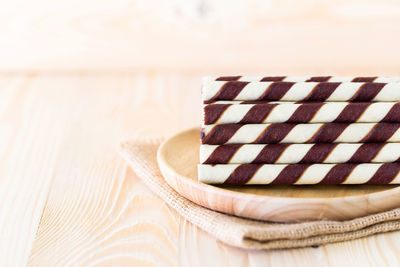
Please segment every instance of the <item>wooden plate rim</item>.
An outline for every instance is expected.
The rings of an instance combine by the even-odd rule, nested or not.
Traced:
[[[312,204],[325,203],[330,202],[330,204],[335,204],[335,202],[342,202],[343,200],[356,201],[360,199],[371,198],[377,199],[384,198],[390,195],[396,194],[400,192],[400,186],[395,188],[390,189],[361,195],[352,196],[348,196],[326,197],[328,198],[318,197],[309,198],[303,197],[290,197],[268,196],[262,196],[250,193],[248,193],[233,191],[208,184],[198,182],[196,179],[192,179],[176,172],[174,169],[162,156],[165,150],[165,146],[173,139],[192,131],[200,129],[198,127],[194,127],[177,133],[164,140],[159,147],[157,151],[157,161],[160,168],[160,162],[162,162],[167,169],[171,172],[176,174],[182,182],[190,186],[202,191],[210,191],[210,190],[214,193],[221,195],[227,195],[234,198],[238,197],[243,198],[251,199],[260,201],[271,200],[283,200],[290,203],[297,203],[301,202],[306,203],[314,203]],[[170,185],[174,190],[178,190],[171,185]],[[168,184],[168,179],[166,179],[166,180]]]

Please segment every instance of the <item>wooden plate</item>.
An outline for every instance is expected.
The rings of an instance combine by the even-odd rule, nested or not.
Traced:
[[[347,185],[330,186],[322,185],[273,186],[269,185],[236,187],[207,185],[197,181],[197,165],[199,161],[199,128],[182,132],[166,140],[159,148],[157,157],[159,166],[168,184],[185,197],[202,206],[218,211],[243,217],[280,222],[290,222],[326,219],[337,220],[345,220],[400,207],[400,186]]]

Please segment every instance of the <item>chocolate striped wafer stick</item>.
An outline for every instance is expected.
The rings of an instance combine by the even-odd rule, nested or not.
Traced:
[[[243,81],[248,82],[263,81],[267,82],[272,81],[299,82],[361,82],[377,82],[381,83],[396,82],[400,82],[400,77],[389,77],[367,76],[354,76],[350,77],[340,76],[245,76],[237,75],[235,76],[206,77],[205,76],[204,81],[210,81],[214,80],[219,81]]]
[[[248,144],[253,143],[258,144],[281,143],[368,143],[391,142],[400,142],[400,123],[328,123],[300,124],[278,123],[276,124],[232,124],[210,125],[204,125],[201,134],[201,140],[203,144],[219,145],[224,144]]]
[[[400,103],[392,102],[361,102],[357,103],[339,102],[311,103],[279,103],[243,104],[220,104],[217,102],[213,104],[209,104],[204,106],[203,120],[204,124],[218,124],[237,123],[246,124],[269,123],[304,123],[308,122],[312,123],[329,122],[400,122]]]
[[[285,184],[289,185],[308,184],[400,184],[400,163],[386,163],[382,164],[372,163],[350,164],[345,163],[343,164],[249,164],[232,164],[210,165],[203,164],[198,166],[198,180],[205,183],[214,184],[242,185],[247,184]]]
[[[364,83],[356,82],[253,82],[231,81],[205,81],[203,84],[202,93],[203,101],[207,103],[219,100],[235,100],[268,101],[282,101],[327,102],[343,101],[350,102],[368,102],[373,101],[392,102],[396,102],[400,101],[400,82],[386,83],[372,83],[368,82]]]
[[[215,145],[200,145],[200,163],[205,164],[244,164],[248,163],[259,164],[291,164],[300,163],[304,164],[313,163],[375,163],[400,162],[400,143],[356,143],[352,144],[348,143],[320,143],[318,144],[239,144]]]

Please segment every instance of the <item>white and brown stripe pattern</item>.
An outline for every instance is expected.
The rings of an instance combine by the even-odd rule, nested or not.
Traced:
[[[202,90],[203,100],[207,104],[218,100],[261,101],[282,101],[327,102],[343,101],[352,102],[368,102],[373,101],[392,102],[396,102],[400,101],[400,82],[385,83],[367,82],[273,82],[253,82],[231,81],[204,81]]]
[[[244,185],[245,184],[283,184],[290,185],[313,184],[400,184],[400,163],[385,163],[381,164],[371,163],[352,164],[346,163],[342,164],[224,164],[212,165],[204,164],[198,166],[198,173],[199,181],[211,184]]]
[[[238,75],[234,76],[207,77],[205,77],[203,81],[234,81],[257,82],[270,82],[274,81],[297,82],[376,82],[381,83],[396,82],[400,82],[400,77],[389,77],[367,76],[355,76],[351,77],[339,76],[243,76]]]
[[[239,76],[223,76],[215,78],[204,78],[202,92],[203,102],[203,126],[201,133],[199,180],[206,183],[234,185],[257,184],[400,184],[400,78],[367,77],[311,76],[306,77],[284,76],[267,76],[261,77]]]
[[[319,163],[375,163],[400,162],[400,143],[327,143],[321,143],[317,144],[237,144],[215,145],[200,145],[200,164],[245,164],[249,163],[256,164],[294,164],[298,163],[302,164]]]
[[[253,143],[258,144],[281,143],[368,143],[391,142],[400,142],[400,123],[327,123],[301,124],[278,123],[274,124],[230,124],[204,125],[201,132],[201,140],[203,144],[219,145],[224,144],[249,144]]]
[[[217,103],[209,104],[204,106],[203,120],[204,124],[220,124],[235,123],[246,124],[269,123],[308,123],[335,122],[400,122],[400,103],[390,102],[360,102],[356,103],[340,102],[300,103],[271,103],[249,104],[223,104]]]

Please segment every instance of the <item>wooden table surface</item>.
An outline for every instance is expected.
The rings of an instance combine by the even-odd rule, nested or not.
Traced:
[[[367,266],[400,265],[400,232],[378,235],[349,242],[326,245],[314,248],[268,251],[249,251],[227,246],[211,237],[180,217],[144,186],[118,154],[119,144],[122,140],[151,136],[168,135],[185,128],[200,125],[200,79],[198,74],[141,73],[91,74],[79,72],[66,74],[43,74],[39,73],[0,75],[0,266],[111,266],[303,266],[307,264],[321,266],[344,266],[349,263]]]

